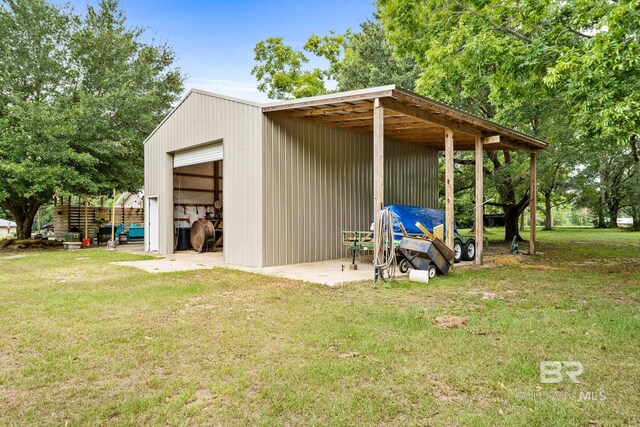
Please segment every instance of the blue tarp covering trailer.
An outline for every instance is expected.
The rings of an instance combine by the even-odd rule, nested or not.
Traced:
[[[396,240],[401,240],[403,233],[396,218],[402,223],[408,234],[423,235],[422,231],[415,225],[417,221],[422,224],[431,234],[435,226],[444,225],[444,235],[446,236],[445,212],[441,210],[415,206],[399,205],[390,205],[385,207],[393,213],[394,221],[394,235]],[[454,235],[458,235],[457,227],[454,221]]]
[[[417,221],[431,233],[433,233],[436,226],[443,225],[444,229],[442,233],[446,236],[445,212],[441,210],[421,207],[417,206],[399,205],[389,205],[384,207],[392,213],[393,223],[394,242],[398,247],[405,234],[400,226],[401,223],[404,227],[408,236],[423,236],[424,234],[416,225]],[[353,251],[353,263],[355,263],[355,253],[364,250],[369,250],[373,248],[373,222],[370,231],[342,231],[342,238],[343,244]],[[455,261],[466,260],[471,260],[475,258],[475,241],[473,238],[459,235],[456,225],[454,221],[454,245]]]

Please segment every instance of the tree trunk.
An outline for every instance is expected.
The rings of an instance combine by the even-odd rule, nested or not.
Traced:
[[[515,236],[517,241],[524,241],[519,233],[518,226],[518,221],[520,214],[516,206],[508,206],[504,208],[505,214],[505,241],[511,241]]]
[[[632,207],[632,213],[633,221],[632,230],[636,231],[640,231],[640,208],[639,210],[635,204]]]
[[[634,135],[630,140],[631,151],[635,166],[635,176],[636,182],[635,191],[631,198],[632,204],[631,210],[633,221],[632,230],[636,231],[640,231],[640,209],[638,209],[640,202],[640,151],[637,144],[639,138],[638,135]]]
[[[505,241],[511,241],[515,236],[518,241],[523,241],[518,230],[518,219],[520,215],[529,204],[529,195],[527,190],[518,203],[516,200],[516,186],[510,172],[505,173],[497,187],[501,203],[497,205],[504,207],[503,208],[505,215]],[[507,150],[503,151],[504,161],[504,166],[500,161],[497,151],[488,151],[487,155],[493,164],[495,173],[504,167],[511,165],[511,154]]]
[[[34,220],[38,210],[42,204],[42,202],[36,201],[25,201],[25,203],[13,203],[7,200],[4,203],[5,208],[11,213],[16,223],[17,235],[17,239],[28,239],[31,237],[31,233]]]
[[[525,226],[525,216],[524,211],[523,211],[520,216],[520,223],[519,230],[520,232],[524,232]]]
[[[605,219],[604,208],[601,203],[598,206],[598,218],[596,226],[598,228],[606,228]]]
[[[600,184],[601,188],[600,189],[600,194],[598,206],[598,221],[597,228],[606,228],[605,219],[605,211],[604,213],[606,202],[606,189],[603,184],[606,182],[606,178],[604,170],[604,166],[601,165],[599,170]]]
[[[551,230],[553,226],[552,212],[551,193],[550,191],[544,193],[545,201],[545,224],[544,229],[547,230]]]
[[[610,220],[609,225],[610,228],[618,228],[617,221],[619,209],[619,203],[613,202],[609,204],[608,212],[609,210],[609,216]]]

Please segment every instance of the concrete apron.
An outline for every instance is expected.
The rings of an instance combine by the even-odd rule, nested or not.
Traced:
[[[197,253],[193,251],[182,251],[166,256],[152,254],[144,252],[142,245],[121,245],[116,250],[153,256],[157,257],[151,260],[122,262],[113,262],[114,265],[128,266],[142,269],[150,273],[160,273],[186,271],[217,268],[227,268],[277,277],[333,286],[349,282],[368,280],[373,280],[374,270],[370,257],[365,257],[357,261],[359,270],[349,270],[351,259],[347,258],[317,262],[270,267],[258,268],[234,265],[224,263],[222,252]]]

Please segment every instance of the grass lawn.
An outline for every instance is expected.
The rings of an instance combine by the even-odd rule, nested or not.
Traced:
[[[183,273],[151,274],[133,268],[111,266],[109,262],[143,257],[101,249],[78,252],[39,252],[16,258],[0,254],[0,424],[85,424],[364,425],[640,425],[640,234],[610,230],[564,229],[539,234],[541,256],[497,256],[495,268],[460,269],[427,285],[399,282],[377,286],[362,283],[330,288],[228,270],[203,270]],[[577,383],[540,384],[540,361],[580,361],[585,368]],[[467,317],[467,323],[450,330],[437,325],[433,318],[445,315]]]

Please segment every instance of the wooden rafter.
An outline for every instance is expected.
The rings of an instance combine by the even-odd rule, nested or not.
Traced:
[[[357,104],[347,104],[335,107],[316,107],[308,109],[299,109],[289,113],[288,115],[293,118],[302,118],[320,116],[326,116],[350,113],[351,112],[368,112],[372,114],[372,104],[369,102],[364,102]]]
[[[392,97],[394,88],[390,86],[388,87],[382,87],[372,91],[355,91],[351,93],[347,93],[321,96],[291,101],[287,101],[263,107],[263,112],[269,112],[283,110],[290,110],[292,107],[297,108],[314,107],[339,104],[344,103],[354,103],[358,101],[367,101],[371,102],[376,98]]]
[[[501,140],[500,135],[495,135],[491,136],[482,138],[482,144],[487,145],[496,144],[500,143]]]
[[[385,131],[404,130],[410,130],[418,132],[426,130],[432,130],[437,131],[443,129],[424,122],[416,122],[408,120],[385,120]],[[352,130],[367,130],[371,131],[373,127],[371,123],[366,121],[359,123],[351,123],[347,125],[339,125],[336,127],[346,127]]]
[[[456,143],[456,149],[467,150],[475,150],[475,138],[479,137],[485,150],[518,150],[532,152],[547,147],[545,142],[447,105],[404,90],[392,85],[382,87],[275,103],[261,108],[265,114],[309,121],[320,125],[338,128],[345,128],[352,132],[372,135],[374,130],[374,102],[377,98],[385,123],[383,131],[385,138],[406,142],[424,144],[442,150],[444,149],[444,129],[449,128],[453,133]]]
[[[331,116],[326,118],[312,118],[308,120],[320,124],[337,127],[367,127],[371,129],[373,128],[372,119],[373,121],[373,115],[363,115],[357,118],[341,119],[335,116]],[[399,123],[413,123],[420,124],[421,122],[409,117],[399,115],[395,116],[385,116],[385,124],[390,123],[390,124]]]
[[[396,100],[390,99],[383,99],[382,104],[388,109],[421,119],[443,127],[448,127],[455,131],[466,133],[474,136],[480,133],[477,129],[458,122],[441,114],[429,112],[420,108],[416,105],[412,106],[404,104]]]

